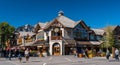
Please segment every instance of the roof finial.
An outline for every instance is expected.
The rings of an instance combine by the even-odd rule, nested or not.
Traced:
[[[58,16],[64,15],[64,13],[61,9],[58,13]]]

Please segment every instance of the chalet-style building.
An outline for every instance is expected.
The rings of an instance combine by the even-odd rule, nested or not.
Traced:
[[[91,49],[98,48],[98,47],[101,43],[99,41],[99,37],[100,39],[102,34],[91,29],[89,28],[91,27],[87,26],[83,20],[81,20],[77,22],[76,22],[65,16],[64,15],[64,14],[61,10],[58,14],[58,15],[59,16],[52,20],[53,21],[43,23],[39,22],[39,23],[35,25],[36,41],[32,46],[37,46],[40,52],[42,53],[46,52],[50,54],[51,55],[66,55],[73,54],[76,49],[77,53],[82,53],[82,49],[88,48]],[[102,32],[103,34],[103,31]]]
[[[34,31],[34,27],[28,24],[26,24],[26,25],[18,27],[16,30],[18,32],[19,32],[17,43],[18,45],[23,46],[28,46],[34,42],[35,40],[35,33],[32,31]]]
[[[92,29],[88,26],[86,24],[83,20],[77,21],[77,22],[70,19],[71,18],[66,17],[62,11],[61,10],[58,14],[58,16],[51,21],[50,22],[46,22],[42,23],[42,22],[37,23],[34,27],[30,25],[27,25],[19,27],[16,29],[19,33],[19,37],[17,41],[17,44],[24,47],[28,46],[31,47],[35,48],[41,53],[45,55],[47,54],[50,55],[68,55],[73,54],[77,52],[79,54],[83,53],[83,50],[87,49],[89,50],[93,50],[96,54],[99,50],[100,44],[102,43],[101,40],[106,33],[106,30],[105,30],[107,27],[103,29]],[[114,34],[115,37],[117,41],[116,40],[116,45],[120,45],[120,30],[120,26],[110,26],[111,30]]]
[[[116,41],[116,45],[119,45],[120,47],[120,26],[119,25],[115,27],[113,31],[113,33],[115,37]]]

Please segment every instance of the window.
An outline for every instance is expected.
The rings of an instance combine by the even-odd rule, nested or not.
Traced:
[[[40,34],[37,35],[37,39],[40,40],[44,40],[44,32],[42,31],[38,33]]]
[[[74,30],[74,33],[73,34],[75,38],[82,40],[87,40],[88,34],[87,30],[86,30],[80,26],[78,28],[77,26]]]
[[[101,36],[96,36],[96,38],[97,40],[101,40]]]
[[[90,36],[90,40],[94,40],[94,34],[91,34]]]

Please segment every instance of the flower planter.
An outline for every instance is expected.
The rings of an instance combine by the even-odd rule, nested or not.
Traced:
[[[82,58],[83,56],[83,54],[79,54],[79,58]]]
[[[88,53],[88,58],[92,58],[93,56],[92,50],[89,50]]]
[[[43,57],[43,54],[39,54],[39,57]]]

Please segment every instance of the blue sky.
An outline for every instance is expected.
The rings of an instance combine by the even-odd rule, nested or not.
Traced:
[[[114,25],[112,26],[119,25],[120,25],[120,0],[0,0],[0,22],[6,21],[9,22],[10,25],[17,27],[22,25],[29,24],[34,25],[38,23],[39,21],[44,22],[53,20],[54,18],[58,16],[58,12],[61,10],[65,12],[64,13],[65,16],[70,18],[75,21],[84,20],[86,24],[92,28],[102,28],[108,25]]]

